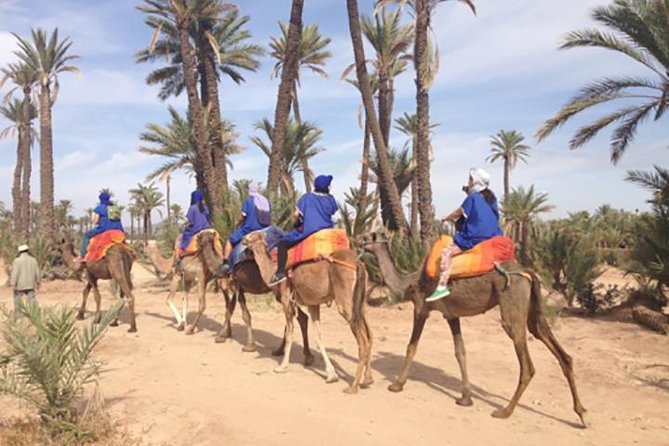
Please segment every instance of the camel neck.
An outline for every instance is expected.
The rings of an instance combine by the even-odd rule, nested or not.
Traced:
[[[271,283],[273,275],[276,271],[276,265],[272,262],[271,258],[267,252],[265,243],[256,243],[250,247],[254,255],[254,258],[258,266],[259,270],[264,282],[267,284]]]
[[[394,295],[401,298],[410,284],[416,282],[420,274],[420,270],[417,271],[408,275],[403,274],[398,271],[390,255],[388,244],[377,244],[371,251],[375,256],[379,265],[381,273],[385,283]]]

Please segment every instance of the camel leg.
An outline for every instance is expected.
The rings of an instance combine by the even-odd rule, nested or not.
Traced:
[[[470,406],[473,404],[471,396],[472,396],[472,389],[468,377],[466,361],[466,353],[464,343],[462,336],[459,318],[447,319],[453,337],[455,354],[461,373],[462,393],[462,397],[456,400],[456,404],[463,406]]]
[[[316,333],[316,340],[317,346],[323,358],[325,365],[326,383],[332,383],[337,381],[338,379],[335,369],[327,353],[322,333],[320,321],[320,305],[310,305],[308,308],[309,315],[314,325]]]
[[[408,375],[410,367],[417,350],[417,346],[423,331],[429,313],[425,311],[418,312],[415,308],[414,311],[414,322],[411,337],[407,347],[405,360],[400,373],[395,382],[388,387],[388,390],[394,392],[398,392],[402,391]]]
[[[247,329],[247,341],[242,350],[244,352],[253,352],[257,351],[257,347],[254,339],[251,320],[251,315],[247,307],[245,296],[243,290],[239,289],[239,301],[242,313],[242,317]]]
[[[284,353],[281,364],[273,370],[277,373],[283,373],[287,371],[292,345],[293,324],[294,312],[294,305],[292,301],[292,291],[285,290],[281,296],[281,300],[286,320],[286,325],[284,335],[285,344]]]
[[[184,331],[187,325],[188,309],[188,303],[189,293],[184,290],[183,292],[182,299],[182,313],[181,311],[182,317],[181,322],[177,328],[178,331]],[[198,285],[199,287],[199,283],[198,281]]]
[[[94,319],[94,323],[99,323],[101,319],[101,296],[98,288],[97,279],[91,279],[92,288],[94,295],[94,297],[96,308]],[[115,324],[112,322],[111,326],[117,326],[119,322],[115,321],[117,323]]]
[[[177,328],[179,331],[183,330],[184,322],[175,302],[174,297],[178,289],[180,280],[180,275],[174,275],[170,286],[170,290],[166,299],[167,306],[172,310],[176,320]],[[186,288],[182,292],[187,293]],[[184,288],[186,286],[184,282]]]
[[[314,357],[310,350],[308,335],[308,317],[301,308],[297,307],[297,318],[301,331],[303,343],[303,364],[308,367],[313,364]],[[284,336],[280,345],[278,348],[272,351],[272,356],[284,356],[285,343],[286,341],[284,331]],[[278,296],[276,300],[280,302],[280,298]]]
[[[505,292],[500,298],[500,306],[502,318],[502,324],[505,331],[513,341],[520,367],[520,374],[517,388],[507,406],[501,409],[495,410],[491,415],[496,418],[508,418],[513,412],[520,398],[533,376],[535,372],[529,353],[527,345],[526,325],[528,310],[526,306],[530,302],[518,302],[511,300],[513,296],[509,292]]]
[[[364,387],[370,386],[374,381],[372,374],[371,361],[371,353],[373,341],[372,338],[372,334],[368,324],[365,317],[363,321],[366,334],[367,344],[367,350],[365,370],[364,379],[361,385]]]
[[[353,383],[348,387],[344,389],[344,393],[353,394],[357,393],[362,382],[363,371],[365,375],[364,385],[367,386],[374,382],[371,373],[371,369],[370,365],[371,359],[371,344],[370,333],[366,325],[366,321],[363,319],[357,326],[351,323],[351,329],[356,339],[358,346],[358,351],[359,359],[355,374]]]
[[[89,295],[92,288],[92,284],[88,281],[83,291],[82,298],[82,302],[79,310],[77,315],[77,319],[82,321],[85,317],[86,305],[87,299]]]
[[[216,336],[215,341],[217,343],[222,343],[226,341],[226,339],[231,337],[231,318],[234,312],[237,300],[237,291],[233,292],[231,299],[228,294],[228,293],[224,291],[224,296],[226,304],[226,308],[225,319],[223,326]]]
[[[198,310],[196,314],[195,318],[191,324],[187,324],[186,335],[192,335],[197,327],[198,322],[206,308],[206,289],[207,283],[204,274],[199,281],[198,279]],[[184,310],[184,314],[187,315],[186,310]]]
[[[127,301],[130,318],[130,328],[126,331],[129,333],[133,333],[137,332],[136,319],[134,296],[131,292],[126,293],[128,294],[124,293]]]

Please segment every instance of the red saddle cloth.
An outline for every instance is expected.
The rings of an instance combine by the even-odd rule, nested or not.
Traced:
[[[92,238],[88,247],[85,259],[86,262],[93,262],[104,258],[108,249],[117,244],[122,244],[127,249],[131,251],[132,250],[126,243],[126,237],[124,231],[115,229],[109,230],[97,235]]]
[[[316,259],[320,256],[327,256],[338,250],[351,248],[346,232],[340,229],[323,229],[311,235],[296,245],[288,251],[286,267],[291,268],[299,264]]]
[[[505,261],[515,259],[515,245],[512,239],[505,236],[497,236],[476,245],[472,248],[454,257],[452,261],[451,278],[454,279],[470,277],[486,274],[494,269],[494,263],[502,263]],[[440,273],[441,252],[445,247],[452,243],[453,239],[449,236],[441,236],[433,245],[427,258],[424,266],[427,276],[431,278],[438,278]]]
[[[194,235],[191,239],[188,245],[184,251],[183,249],[183,255],[191,255],[196,253],[200,250],[199,241],[199,235],[205,232],[211,232],[214,236],[214,249],[217,255],[221,258],[223,258],[223,246],[220,235],[216,230],[212,228],[208,228],[201,231]],[[181,251],[180,247],[182,234],[180,234],[175,241],[174,249],[177,254]]]

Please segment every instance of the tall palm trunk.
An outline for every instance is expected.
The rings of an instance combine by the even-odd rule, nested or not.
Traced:
[[[130,238],[134,243],[135,239],[134,232],[135,234],[134,228],[135,214],[131,212],[130,215]]]
[[[401,201],[398,191],[393,179],[393,175],[387,150],[378,120],[375,113],[369,78],[366,67],[357,0],[347,0],[347,6],[350,32],[353,46],[356,65],[356,72],[366,114],[376,149],[381,175],[381,180],[390,200],[389,208],[393,222],[402,230],[408,231],[408,227],[402,210]]]
[[[198,187],[202,188],[214,215],[220,215],[222,208],[222,204],[217,198],[215,192],[215,175],[208,135],[205,126],[202,106],[197,92],[197,68],[194,53],[189,41],[189,29],[190,21],[186,12],[178,16],[177,27],[179,37],[180,51],[182,58],[184,81],[187,93],[189,118],[195,141],[197,156],[196,165],[200,169],[202,182],[198,181]]]
[[[389,135],[391,127],[392,109],[392,105],[390,102],[391,95],[390,94],[390,82],[387,73],[383,70],[379,70],[378,75],[379,90],[378,93],[378,105],[379,123],[384,142],[386,147],[389,147]]]
[[[430,145],[429,132],[429,103],[428,80],[428,31],[430,24],[430,9],[428,0],[416,0],[416,24],[414,54],[414,60],[416,72],[417,134],[416,160],[417,164],[418,190],[420,221],[420,237],[423,242],[429,242],[434,237],[434,215],[430,177],[430,164],[429,149]]]
[[[419,214],[419,210],[418,179],[416,174],[414,173],[411,183],[410,223],[411,236],[415,240],[417,240],[419,235],[419,228],[418,224]],[[414,136],[412,142],[413,161],[416,162],[416,151],[417,139],[415,135]]]
[[[510,170],[509,165],[509,161],[507,157],[504,157],[504,202],[509,195],[510,190],[509,183],[509,172]]]
[[[50,87],[48,81],[42,83],[39,95],[40,135],[40,219],[39,231],[41,238],[45,240],[50,240],[54,237],[55,231],[54,198],[54,179],[53,156],[52,124],[51,111],[51,96]]]
[[[362,222],[361,220],[367,207],[367,201],[369,178],[369,164],[371,140],[368,120],[365,117],[364,135],[362,157],[361,166],[359,198],[358,209],[358,213],[356,216],[356,234],[360,227]]]
[[[297,77],[298,63],[298,52],[300,37],[302,29],[302,13],[304,0],[292,0],[291,12],[287,38],[285,55],[275,111],[274,130],[269,164],[267,189],[270,194],[276,193],[281,181],[281,175],[284,170],[283,166],[282,149],[291,106],[291,93],[293,82]]]
[[[31,127],[31,87],[27,86],[23,88],[24,97],[22,107],[22,115],[25,128],[24,134],[27,136],[21,140],[22,146],[21,150],[23,161],[23,175],[21,187],[21,224],[19,231],[24,240],[28,240],[30,233],[31,209],[31,186],[32,164],[31,156],[32,140],[30,133]]]
[[[298,125],[298,127],[302,123],[300,110],[297,92],[297,80],[295,77],[292,84],[292,105],[295,121]],[[305,188],[306,192],[312,192],[311,170],[309,166],[308,159],[302,158],[300,162],[304,180]]]
[[[23,156],[23,141],[24,137],[23,123],[19,123],[19,127],[18,140],[16,154],[16,163],[14,171],[12,190],[11,189],[12,199],[12,205],[14,225],[14,229],[17,233],[21,233],[23,210],[22,202],[21,198],[22,194],[21,187],[21,182],[22,178],[24,157]]]
[[[226,161],[226,157],[221,130],[221,116],[219,99],[218,80],[216,74],[216,55],[213,48],[206,38],[202,37],[204,41],[199,44],[203,53],[203,72],[202,81],[203,85],[202,104],[206,111],[208,109],[208,119],[211,142],[212,157],[215,174],[215,188],[218,202],[227,193],[228,185],[228,177]]]

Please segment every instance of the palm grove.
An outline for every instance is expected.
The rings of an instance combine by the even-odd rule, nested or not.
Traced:
[[[131,238],[153,235],[152,210],[163,209],[164,226],[172,236],[183,218],[183,209],[170,201],[170,179],[177,170],[191,173],[211,208],[216,226],[226,234],[235,223],[246,180],[229,181],[234,155],[243,152],[233,120],[222,115],[220,105],[230,84],[243,85],[246,74],[257,70],[266,53],[275,61],[272,74],[278,82],[274,116],[258,117],[251,143],[269,158],[266,190],[275,204],[275,224],[286,224],[302,183],[308,192],[314,175],[309,162],[325,149],[319,143],[323,131],[300,108],[300,88],[307,72],[328,78],[329,38],[321,34],[317,24],[303,24],[304,0],[291,0],[288,23],[282,23],[266,48],[253,43],[247,27],[250,17],[241,15],[236,6],[219,0],[144,0],[138,8],[153,35],[135,55],[136,62],[152,66],[146,84],[160,86],[159,100],[186,94],[186,114],[169,107],[167,124],[149,123],[140,137],[140,151],[163,158],[165,164],[147,176],[147,182],[131,189],[131,202],[124,210],[129,214]],[[430,244],[440,228],[435,219],[430,178],[432,160],[430,134],[439,124],[430,118],[430,88],[439,67],[440,53],[431,38],[431,22],[436,10],[451,2],[476,12],[473,0],[379,0],[371,17],[359,13],[357,0],[347,0],[348,24],[353,51],[351,66],[337,75],[360,93],[361,170],[359,187],[351,188],[340,205],[341,221],[351,236],[370,230],[378,214],[384,226],[407,237],[420,247]],[[531,147],[519,131],[508,129],[491,136],[489,162],[502,164],[504,185],[502,206],[504,230],[518,242],[520,260],[544,272],[554,287],[586,295],[595,272],[576,283],[568,283],[571,270],[584,270],[582,264],[592,264],[592,272],[602,259],[584,260],[585,255],[617,248],[622,240],[635,250],[629,268],[656,280],[659,288],[669,285],[669,247],[667,243],[667,169],[656,165],[653,172],[630,172],[628,179],[652,190],[652,214],[638,216],[599,209],[594,215],[572,214],[562,221],[542,222],[538,217],[552,208],[545,193],[537,193],[533,186],[512,188],[511,173],[519,161],[529,163]],[[60,76],[78,71],[70,39],[37,28],[27,37],[16,35],[16,61],[2,68],[2,84],[10,86],[0,111],[9,124],[0,136],[17,138],[16,164],[12,189],[12,209],[3,236],[6,246],[21,240],[53,241],[57,229],[70,229],[79,224],[80,233],[90,225],[90,214],[74,220],[68,215],[69,201],[54,202],[52,110],[57,103]],[[621,53],[647,70],[649,77],[615,77],[615,72],[588,84],[537,131],[539,141],[582,111],[614,101],[626,101],[620,108],[578,129],[570,143],[571,149],[584,145],[601,130],[614,124],[610,157],[615,164],[631,144],[639,124],[648,119],[660,120],[667,106],[669,55],[669,0],[616,0],[591,12],[600,28],[574,31],[566,37],[560,48],[594,47]],[[394,108],[394,80],[398,75],[412,69],[415,82],[415,110],[398,113]],[[39,203],[30,201],[31,146],[39,143]],[[591,223],[607,217],[607,230],[619,232],[606,235],[603,227]],[[401,142],[390,139],[393,126],[405,137]],[[165,183],[164,195],[154,181]]]

